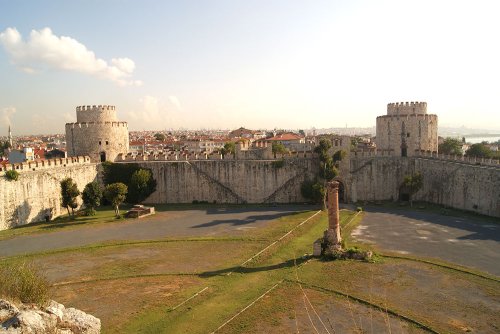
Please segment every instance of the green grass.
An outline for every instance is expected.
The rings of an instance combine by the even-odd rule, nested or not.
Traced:
[[[55,232],[53,231],[70,229],[92,225],[98,224],[118,222],[121,220],[120,219],[116,219],[113,208],[109,207],[101,207],[96,210],[96,215],[92,216],[81,216],[69,217],[67,214],[56,218],[50,222],[41,222],[28,224],[15,227],[11,229],[0,231],[0,241],[22,235],[40,233]],[[120,211],[122,215],[126,213],[125,206],[122,206]]]

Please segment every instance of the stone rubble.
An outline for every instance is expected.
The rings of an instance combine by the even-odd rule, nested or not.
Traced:
[[[50,301],[46,307],[40,307],[30,304],[21,304],[17,306],[13,303],[0,298],[0,334],[40,334],[44,333],[65,334],[96,334],[100,333],[101,327],[100,319],[75,308],[65,308],[65,306],[54,301]]]

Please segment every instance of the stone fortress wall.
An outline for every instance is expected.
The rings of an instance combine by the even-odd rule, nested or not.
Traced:
[[[423,187],[414,195],[414,199],[491,216],[500,217],[500,165],[497,160],[483,159],[462,159],[449,156],[440,156],[429,154],[425,154],[406,158],[392,155],[379,156],[373,155],[351,156],[349,169],[341,171],[341,181],[345,184],[346,201],[351,202],[373,202],[387,200],[396,201],[400,199],[404,177],[419,172],[423,177]]]
[[[315,159],[300,158],[285,160],[283,165],[278,167],[270,160],[223,160],[215,161],[211,160],[179,161],[145,161],[138,163],[143,167],[151,169],[157,182],[157,190],[144,201],[147,203],[191,203],[195,201],[205,201],[211,203],[296,203],[306,201],[301,194],[300,188],[303,181],[307,178],[312,179],[319,168]]]
[[[86,184],[99,178],[99,167],[100,153],[105,151],[107,159],[123,163],[135,163],[151,169],[158,184],[157,189],[145,202],[150,203],[190,203],[194,201],[203,201],[221,203],[293,203],[305,201],[300,192],[302,182],[317,175],[318,163],[313,152],[298,152],[282,155],[273,155],[270,146],[252,148],[240,144],[235,155],[199,154],[180,152],[165,152],[148,155],[127,155],[128,143],[128,128],[126,123],[116,121],[116,109],[111,106],[77,107],[77,122],[66,124],[66,131],[69,155],[74,155],[78,151],[89,151],[89,156],[24,163],[5,166],[0,169],[0,230],[41,220],[51,211],[54,218],[66,210],[60,206],[60,181],[66,177],[74,178],[81,191]],[[496,160],[445,156],[437,154],[437,116],[426,114],[427,103],[388,104],[387,115],[377,118],[377,142],[381,143],[377,150],[359,151],[350,151],[350,138],[332,137],[333,145],[330,155],[339,149],[349,151],[348,156],[339,163],[340,174],[337,180],[342,184],[344,200],[348,202],[398,200],[401,194],[401,186],[405,176],[417,172],[423,173],[424,186],[414,195],[416,199],[493,216],[500,217],[500,163]],[[402,132],[403,122],[408,140],[407,157],[401,157]],[[16,169],[20,174],[18,181],[9,181],[4,176],[5,170]],[[399,140],[399,144],[389,143],[384,147],[384,140]]]
[[[67,123],[65,127],[66,133],[67,151],[69,156],[87,155],[94,161],[114,161],[119,154],[127,153],[129,146],[128,126],[127,122],[121,122],[117,120],[116,109],[114,106],[103,105],[93,106],[80,106],[76,108],[77,122],[73,123]]]
[[[44,220],[46,215],[54,217],[66,213],[66,209],[61,207],[60,182],[67,177],[71,177],[77,184],[81,192],[86,184],[96,180],[98,175],[98,164],[91,162],[90,157],[71,157],[73,158],[56,159],[34,162],[28,162],[3,166],[0,171],[0,230]],[[5,176],[6,170],[16,170],[19,174],[18,181],[8,180]]]
[[[377,149],[384,150],[393,150],[401,156],[412,156],[416,150],[432,151],[437,152],[438,148],[438,136],[437,132],[438,124],[438,119],[437,115],[427,114],[427,102],[402,102],[400,103],[389,103],[387,106],[387,115],[378,116],[376,120],[376,140]]]

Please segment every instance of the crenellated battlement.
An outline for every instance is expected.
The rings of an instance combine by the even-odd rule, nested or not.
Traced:
[[[128,123],[126,122],[121,121],[117,121],[115,122],[82,122],[66,123],[66,125],[65,125],[67,129],[76,128],[88,128],[96,125],[98,126],[102,126],[103,124],[107,126],[114,127],[124,127],[128,128]]]
[[[500,169],[500,160],[481,158],[469,157],[458,155],[450,155],[440,154],[436,151],[415,150],[414,158],[421,158],[437,160],[458,163],[483,166],[495,167]],[[351,151],[351,159],[373,158],[388,157],[401,157],[394,150],[390,149],[384,150],[355,150]]]
[[[408,119],[408,120],[412,119],[428,121],[435,121],[438,119],[437,115],[433,114],[396,114],[394,115],[381,115],[376,117],[377,120],[391,120],[395,118],[400,119]]]
[[[88,106],[82,105],[84,106],[77,106],[76,109],[77,112],[84,111],[102,111],[107,110],[105,111],[111,110],[115,111],[115,106],[109,105],[91,105],[93,106],[87,105]]]
[[[0,176],[4,175],[6,171],[14,170],[20,173],[36,171],[41,170],[50,169],[58,167],[68,167],[82,165],[87,165],[92,164],[91,160],[89,156],[74,156],[76,157],[60,158],[51,159],[43,160],[31,161],[19,163],[12,164],[0,165]]]
[[[389,103],[387,106],[387,115],[391,115],[412,114],[427,114],[427,102],[416,102],[403,102]]]
[[[125,154],[119,154],[115,162],[126,162],[149,161],[188,161],[211,160],[277,160],[300,159],[310,159],[318,156],[313,151],[306,152],[291,152],[284,154],[273,154],[269,156],[239,155],[228,154],[224,156],[222,154],[215,152],[207,153],[209,152],[200,152],[202,153],[183,151],[185,152],[173,151],[161,151],[163,152],[147,153],[139,153],[135,154],[131,153]]]

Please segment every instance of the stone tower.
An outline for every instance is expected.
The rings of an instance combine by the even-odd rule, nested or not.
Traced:
[[[413,156],[417,150],[433,151],[434,152],[438,150],[438,137],[437,133],[438,121],[437,115],[427,114],[427,102],[401,102],[399,103],[389,103],[387,106],[387,115],[378,116],[376,122],[376,141],[377,149],[382,150],[393,150],[395,155],[404,156]]]
[[[95,106],[76,106],[77,122],[66,124],[66,144],[68,156],[72,156],[89,155],[93,161],[114,161],[120,152],[126,154],[129,148],[129,141],[128,126],[127,122],[121,122],[117,120],[115,106],[104,105]]]

